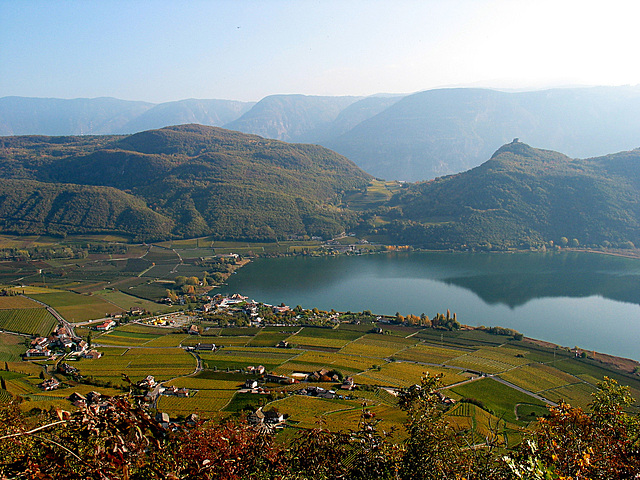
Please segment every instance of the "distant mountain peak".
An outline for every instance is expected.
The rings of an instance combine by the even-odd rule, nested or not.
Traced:
[[[561,153],[551,150],[535,148],[525,143],[521,142],[516,138],[511,142],[502,146],[491,156],[490,160],[498,160],[516,157],[520,159],[517,163],[533,165],[539,164],[560,163],[571,162],[571,158]]]
[[[491,157],[491,160],[505,153],[509,153],[522,156],[532,157],[536,155],[537,149],[534,148],[522,142],[520,142],[519,138],[515,138],[513,141],[500,147]]]

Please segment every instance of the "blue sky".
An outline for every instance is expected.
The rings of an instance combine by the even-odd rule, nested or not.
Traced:
[[[495,0],[378,0],[356,1],[201,0],[179,1],[143,0],[58,1],[0,0],[0,97],[11,95],[68,98],[109,96],[123,99],[159,102],[191,98],[218,98],[256,101],[269,94],[298,93],[317,95],[368,95],[382,92],[406,93],[444,86],[481,86],[524,89],[562,85],[615,85],[640,83],[640,64],[635,53],[640,1]]]

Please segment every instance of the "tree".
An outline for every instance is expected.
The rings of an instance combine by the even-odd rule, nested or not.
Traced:
[[[401,479],[431,479],[456,478],[456,465],[459,461],[460,453],[459,445],[454,441],[453,431],[444,417],[444,412],[440,407],[440,399],[436,392],[443,386],[441,381],[442,375],[433,376],[426,374],[423,378],[420,385],[414,385],[401,391],[398,397],[399,406],[407,413],[408,418],[406,428],[410,438],[405,442],[406,449],[402,459],[400,474]]]
[[[510,469],[517,475],[534,469],[550,478],[603,479],[633,478],[640,470],[640,421],[637,415],[630,415],[624,411],[634,402],[628,387],[619,385],[615,380],[605,377],[604,381],[598,384],[599,389],[593,396],[593,401],[590,406],[590,412],[564,403],[550,409],[549,418],[541,419],[536,429],[522,445],[516,454],[506,459]]]
[[[0,380],[0,388],[4,390],[7,390],[5,378],[3,377],[1,377]]]

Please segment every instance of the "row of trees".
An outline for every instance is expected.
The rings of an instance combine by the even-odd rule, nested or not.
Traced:
[[[637,416],[624,413],[632,400],[628,389],[607,378],[601,385],[588,412],[564,404],[550,409],[548,418],[541,419],[518,446],[509,450],[499,435],[491,434],[481,440],[468,431],[453,428],[448,422],[439,397],[440,377],[426,375],[420,383],[400,392],[399,405],[407,414],[405,440],[398,443],[392,431],[385,431],[373,412],[364,405],[358,427],[351,432],[333,433],[320,427],[310,430],[299,430],[288,444],[277,443],[269,429],[252,427],[241,419],[182,428],[174,432],[163,428],[128,397],[102,399],[102,409],[85,409],[72,414],[60,411],[36,417],[26,417],[14,404],[0,407],[0,474],[3,478],[170,479],[190,478],[231,480],[248,479],[412,479],[489,479],[504,480],[527,479],[612,479],[635,478],[640,474],[640,422]]]

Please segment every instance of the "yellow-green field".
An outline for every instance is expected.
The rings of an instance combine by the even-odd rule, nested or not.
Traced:
[[[448,385],[466,380],[468,378],[460,375],[459,371],[438,367],[428,367],[419,364],[403,362],[391,362],[380,366],[380,370],[376,369],[371,369],[353,378],[357,383],[370,384],[394,387],[404,387],[419,383],[423,375],[428,372],[432,375],[443,373],[443,384]]]
[[[14,296],[0,296],[0,310],[9,309],[15,309],[38,308],[45,308],[41,305],[31,299],[20,295],[16,295]]]
[[[411,338],[407,339],[400,337],[369,334],[346,345],[340,352],[341,353],[380,358],[385,358],[393,356],[417,343],[418,339]]]
[[[82,375],[98,378],[122,384],[122,374],[126,374],[134,381],[140,380],[148,375],[154,375],[157,381],[167,380],[175,377],[187,375],[195,370],[197,360],[181,348],[111,348],[100,347],[100,351],[104,352],[104,356],[96,360],[83,359],[74,363]]]
[[[66,319],[71,322],[79,322],[101,318],[111,314],[122,313],[123,309],[97,296],[76,294],[72,292],[58,291],[59,292],[39,293],[29,294],[30,297],[52,307]]]

